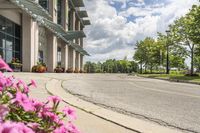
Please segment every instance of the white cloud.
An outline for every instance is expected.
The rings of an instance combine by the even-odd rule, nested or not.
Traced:
[[[163,32],[166,30],[168,25],[172,23],[175,19],[187,13],[189,9],[195,3],[199,3],[195,0],[167,0],[167,4],[161,3],[147,5],[146,6],[144,0],[85,0],[86,9],[87,9],[92,25],[85,28],[85,30],[87,37],[85,40],[85,48],[91,55],[90,57],[86,57],[86,62],[87,60],[94,61],[102,61],[111,58],[122,59],[127,56],[131,59],[133,55],[134,51],[134,45],[137,40],[140,40],[147,36],[155,37],[157,32]],[[122,3],[122,10],[119,10],[114,7],[110,5],[117,1]],[[133,21],[128,20],[130,16],[135,17],[135,20]],[[135,3],[141,6],[135,6],[137,5],[132,6],[134,2]]]

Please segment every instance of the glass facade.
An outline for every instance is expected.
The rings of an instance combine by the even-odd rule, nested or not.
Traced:
[[[73,16],[72,15],[72,9],[69,9],[68,14],[68,28],[69,30],[73,30],[72,28],[72,24],[73,25],[71,20]]]
[[[39,50],[38,56],[40,56],[38,58],[40,63],[44,63],[44,54],[42,50]]]
[[[57,60],[58,66],[61,66],[61,47],[58,47],[57,56]]]
[[[63,0],[57,0],[57,23],[60,25],[62,25],[62,6]]]
[[[39,0],[39,3],[45,10],[49,11],[49,0]]]
[[[13,58],[16,58],[20,60],[21,62],[21,28],[20,26],[16,24],[4,17],[0,15],[0,56],[8,63],[10,63]]]

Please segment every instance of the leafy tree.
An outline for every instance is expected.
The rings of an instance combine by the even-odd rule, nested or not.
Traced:
[[[161,64],[162,60],[161,62],[162,55],[160,54],[163,54],[164,48],[163,43],[160,42],[162,41],[156,41],[153,39],[148,37],[143,40],[144,41],[137,42],[136,47],[136,51],[133,58],[140,64],[140,71],[142,74],[142,68],[144,67],[146,71],[146,69],[150,69],[150,70],[152,74],[153,69],[156,68],[158,69],[158,66]]]
[[[91,62],[86,62],[86,64],[84,66],[84,70],[88,73],[94,73],[95,72],[96,64]]]
[[[177,20],[176,20],[174,24],[170,26],[170,30],[177,42],[181,45],[186,46],[185,50],[187,50],[191,59],[191,70],[190,74],[193,75],[194,71],[195,52],[196,48],[200,45],[200,19],[199,21],[200,13],[200,6],[194,5],[190,11],[189,13]]]
[[[95,73],[93,72],[100,73],[126,73],[137,72],[138,66],[139,65],[135,62],[134,61],[122,60],[109,59],[102,63],[98,62],[99,63],[86,62],[85,66],[84,67],[85,71],[88,73]]]

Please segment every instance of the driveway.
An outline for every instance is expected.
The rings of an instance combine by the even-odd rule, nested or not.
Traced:
[[[84,99],[89,101],[122,113],[149,121],[168,126],[187,132],[191,132],[200,133],[200,86],[196,85],[170,82],[159,80],[142,78],[133,76],[129,76],[121,74],[80,74],[76,75],[72,74],[67,76],[60,76],[56,78],[63,78],[63,88],[80,97]]]

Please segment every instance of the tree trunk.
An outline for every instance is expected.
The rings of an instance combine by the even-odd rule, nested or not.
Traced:
[[[140,70],[141,75],[143,73],[142,64],[141,62],[140,66],[141,64],[140,68],[141,66]]]
[[[150,69],[152,75],[153,72],[153,65],[151,63]]]
[[[190,75],[192,76],[194,73],[194,45],[192,45],[191,52],[191,68]]]

